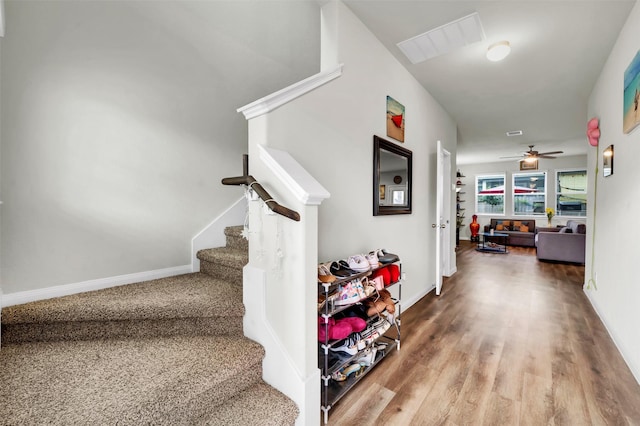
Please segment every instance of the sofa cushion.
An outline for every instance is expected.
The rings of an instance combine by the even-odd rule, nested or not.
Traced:
[[[586,232],[586,225],[583,223],[578,222],[573,220],[569,220],[568,222],[567,220],[567,228],[571,229],[572,233],[585,234]]]
[[[519,229],[521,233],[522,232],[529,232],[529,229],[527,225],[520,225]]]
[[[572,230],[566,226],[560,229],[559,233],[572,233]]]

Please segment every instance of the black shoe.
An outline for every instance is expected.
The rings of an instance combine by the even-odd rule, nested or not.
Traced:
[[[358,273],[348,267],[348,263],[347,265],[343,260],[338,262],[335,261],[331,263],[330,268],[331,273],[335,276],[342,278],[352,276]]]

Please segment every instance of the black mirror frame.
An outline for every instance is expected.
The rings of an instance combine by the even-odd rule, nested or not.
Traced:
[[[385,215],[408,214],[412,214],[412,151],[397,145],[389,141],[374,135],[373,170],[373,216]],[[407,159],[407,201],[406,205],[400,206],[379,206],[380,174],[380,148]]]

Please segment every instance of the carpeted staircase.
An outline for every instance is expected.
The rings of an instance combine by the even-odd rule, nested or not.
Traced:
[[[2,348],[0,352],[0,425],[284,425],[294,424],[299,410],[291,400],[262,381],[263,347],[243,336],[242,268],[248,261],[246,241],[240,237],[241,226],[226,229],[227,246],[199,251],[202,272],[161,279],[9,307],[2,310]]]

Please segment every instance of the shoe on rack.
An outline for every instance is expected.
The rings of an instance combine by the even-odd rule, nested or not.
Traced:
[[[380,290],[384,289],[384,279],[382,275],[378,275],[371,279],[368,279],[368,281],[371,285],[375,287],[376,290]]]
[[[380,336],[384,335],[384,334],[391,326],[391,325],[385,318],[381,317],[379,320],[375,321],[372,325],[380,335]]]
[[[364,286],[362,282],[362,279],[358,278],[359,279],[352,280],[351,283],[352,285],[356,290],[359,294],[361,299],[368,297],[365,290]]]
[[[359,351],[365,349],[367,345],[366,341],[363,339],[360,333],[354,333],[353,335],[353,339],[355,340],[357,347]]]
[[[356,340],[350,337],[344,340],[340,346],[333,346],[329,348],[331,351],[338,352],[345,352],[351,355],[355,355],[358,351],[358,344]]]
[[[355,255],[348,257],[347,261],[349,268],[357,272],[365,272],[370,270],[371,268],[370,264],[364,256],[359,254],[360,255]]]
[[[377,351],[377,349],[375,345],[371,346],[373,347],[368,348],[363,352],[362,356],[357,359],[356,362],[357,362],[361,365],[368,367],[372,364],[374,363]]]
[[[388,346],[389,345],[385,342],[379,342],[381,343],[377,343],[373,346],[376,348],[376,351],[384,356],[385,353]]]
[[[386,311],[392,314],[395,313],[395,304],[393,300],[389,291],[385,289],[384,289],[380,291],[379,292],[380,297],[383,302],[384,302],[386,307]]]
[[[379,277],[382,278],[382,281],[385,287],[391,284],[391,275],[388,267],[386,267],[386,266],[381,268],[374,271],[370,277],[370,279],[375,279]]]
[[[343,369],[343,374],[348,377],[350,375],[355,373],[356,376],[358,376],[362,370],[362,366],[358,363],[354,363]]]
[[[323,283],[330,283],[334,282],[338,278],[331,273],[328,265],[326,264],[321,264],[319,265],[318,266],[318,281],[322,282]]]
[[[378,257],[379,262],[383,264],[387,264],[399,261],[399,256],[396,254],[390,253],[386,251],[388,250],[382,249],[378,249],[374,251]]]
[[[385,310],[387,306],[385,302],[381,299],[373,300],[369,299],[364,302],[365,306],[367,306],[367,315],[370,317],[377,315],[382,314]]]
[[[376,291],[376,282],[373,281],[368,279],[368,277],[362,277],[361,280],[364,290],[366,297],[372,296]]]
[[[372,344],[375,340],[377,340],[380,336],[376,329],[375,328],[370,326],[367,329],[360,333],[362,338],[365,342],[368,345]]]
[[[379,260],[377,255],[375,251],[372,251],[365,255],[365,259],[369,262],[371,268],[376,268],[380,266]]]
[[[395,313],[391,313],[387,311],[386,310],[383,314],[386,320],[392,325],[395,323]]]
[[[330,266],[330,272],[337,277],[341,278],[345,278],[357,274],[357,272],[349,268],[347,263],[343,261],[333,261]]]
[[[389,269],[390,277],[390,283],[392,284],[398,282],[400,279],[400,273],[399,266],[395,264],[391,264],[386,267]]]
[[[339,287],[336,299],[334,303],[337,306],[342,306],[352,304],[358,302],[362,297],[362,291],[358,288],[351,282],[347,282],[339,286]]]
[[[341,340],[346,338],[353,333],[353,329],[350,323],[337,321],[332,317],[326,319],[320,315],[318,318],[318,340],[323,343],[327,340]]]
[[[343,373],[343,370],[339,370],[332,373],[331,378],[336,381],[339,382],[345,381],[347,380],[347,376]]]
[[[324,295],[318,295],[317,300],[317,308],[319,312],[326,304],[326,299]]]
[[[365,320],[359,317],[346,317],[344,318],[338,319],[336,320],[336,324],[341,323],[348,323],[351,327],[354,333],[355,332],[360,332],[364,330],[365,330],[367,325]]]

